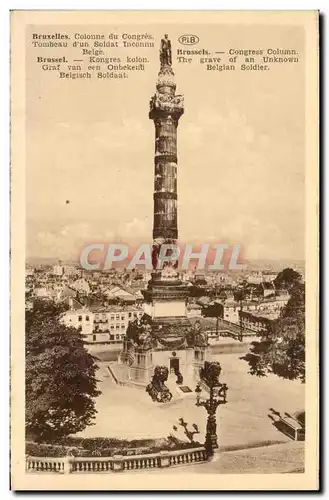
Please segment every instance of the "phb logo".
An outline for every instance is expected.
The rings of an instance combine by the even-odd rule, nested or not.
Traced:
[[[194,45],[198,43],[199,41],[199,37],[195,35],[189,34],[185,35],[180,36],[178,40],[179,42],[180,43],[184,45]]]

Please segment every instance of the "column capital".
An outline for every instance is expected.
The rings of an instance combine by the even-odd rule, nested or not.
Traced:
[[[157,91],[151,99],[150,102],[150,107],[149,118],[153,120],[170,115],[174,117],[177,121],[184,112],[184,96],[167,93],[161,93]]]

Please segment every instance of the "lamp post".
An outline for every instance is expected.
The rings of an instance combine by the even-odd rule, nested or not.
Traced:
[[[227,394],[228,388],[225,383],[220,383],[217,378],[212,376],[211,370],[213,365],[218,365],[220,370],[220,363],[206,363],[204,368],[199,372],[204,374],[204,378],[201,377],[208,386],[209,388],[209,398],[201,401],[201,396],[202,390],[199,382],[195,390],[196,394],[196,406],[202,406],[206,409],[208,417],[207,420],[205,446],[206,452],[209,457],[213,456],[214,449],[218,448],[217,426],[216,419],[216,410],[219,405],[227,403]],[[211,373],[207,378],[207,371]]]
[[[238,299],[240,303],[240,312],[239,317],[240,315],[239,321],[240,325],[239,336],[239,341],[242,342],[243,340],[243,325],[242,318],[243,306],[243,302],[245,298],[246,294],[246,284],[243,282],[239,291],[238,292]]]
[[[241,314],[243,310],[243,303],[241,298],[240,305],[240,324],[239,337],[239,341],[242,342],[243,340],[243,329],[242,314]]]

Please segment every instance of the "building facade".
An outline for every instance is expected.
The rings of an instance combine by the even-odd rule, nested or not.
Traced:
[[[139,308],[127,306],[126,307],[112,306],[105,308],[84,308],[76,310],[70,310],[65,312],[62,317],[63,322],[66,326],[70,326],[80,330],[86,344],[122,344],[127,329],[130,322],[140,319],[143,315],[143,310]]]

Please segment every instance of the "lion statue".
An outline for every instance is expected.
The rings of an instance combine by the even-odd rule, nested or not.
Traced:
[[[166,382],[168,378],[169,372],[168,368],[165,366],[155,366],[154,373],[151,381],[146,388],[146,392],[150,395],[153,401],[162,402],[160,403],[168,402],[172,399],[172,395],[168,388],[165,386],[165,382]]]

